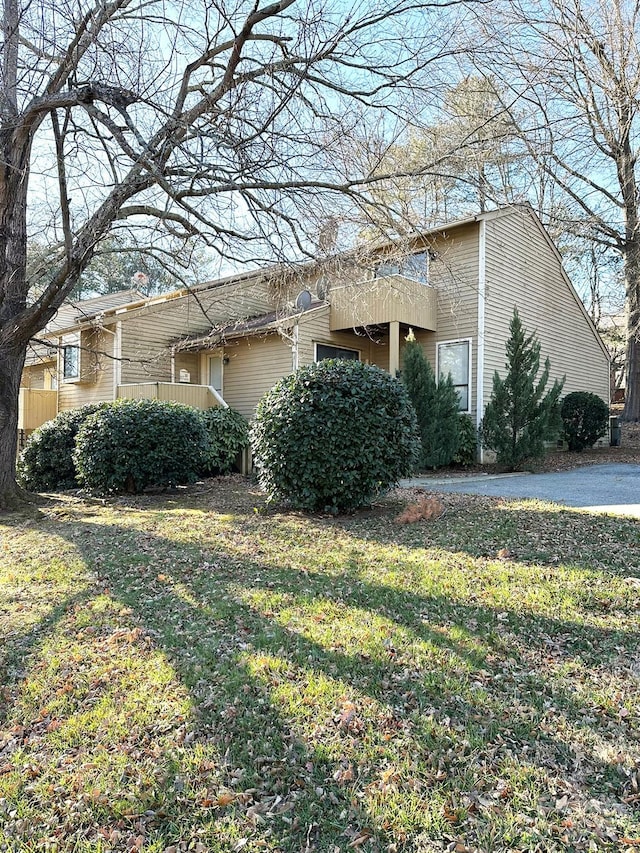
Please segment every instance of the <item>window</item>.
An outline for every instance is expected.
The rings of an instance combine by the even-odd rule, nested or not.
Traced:
[[[78,379],[80,375],[80,358],[79,335],[74,335],[63,338],[62,356],[63,366],[63,378],[69,380],[74,379]]]
[[[319,344],[315,344],[315,361],[318,362],[327,359],[335,359],[356,360],[360,360],[360,354],[358,350],[353,350],[329,345]]]
[[[381,277],[395,275],[402,275],[406,277],[422,283],[428,283],[429,277],[429,266],[430,254],[427,250],[398,259],[391,259],[381,263],[376,267],[375,272],[376,277]]]
[[[471,339],[464,340],[439,343],[437,347],[437,371],[438,377],[450,374],[459,397],[459,411],[464,412],[470,412],[471,345]]]

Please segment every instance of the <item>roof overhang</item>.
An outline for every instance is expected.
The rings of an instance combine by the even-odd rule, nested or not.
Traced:
[[[227,341],[250,337],[255,337],[278,332],[295,326],[304,317],[314,313],[323,308],[329,308],[328,303],[319,301],[312,304],[307,310],[291,313],[271,312],[251,318],[240,320],[211,329],[207,334],[181,339],[174,343],[175,352],[196,351],[214,348],[222,345]]]

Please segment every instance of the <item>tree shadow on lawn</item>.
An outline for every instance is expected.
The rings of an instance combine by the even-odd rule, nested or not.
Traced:
[[[80,607],[90,599],[92,592],[84,591],[67,597],[61,602],[52,607],[44,616],[30,624],[28,628],[21,630],[13,630],[4,634],[0,651],[0,688],[4,686],[9,691],[9,686],[19,681],[25,674],[24,667],[28,658],[38,652],[44,637],[54,632],[58,624],[76,607]],[[9,693],[6,692],[6,702],[0,702],[0,726],[6,725],[10,708]],[[8,610],[11,602],[7,602]]]
[[[638,519],[581,511],[542,501],[432,492],[424,494],[409,492],[405,498],[398,491],[379,508],[388,510],[375,513],[371,521],[366,512],[334,520],[328,519],[317,520],[322,524],[334,524],[354,538],[372,540],[385,544],[393,543],[409,548],[443,547],[450,552],[460,551],[475,557],[494,557],[503,549],[520,562],[540,562],[553,566],[561,562],[586,569],[603,569],[618,574],[640,577],[640,523]],[[424,497],[442,501],[444,512],[439,518],[410,524],[399,524],[393,520],[402,508]]]
[[[411,840],[422,830],[435,840],[461,834],[470,843],[483,843],[490,833],[513,833],[513,844],[524,838],[525,830],[511,827],[509,814],[546,812],[550,823],[563,821],[555,803],[565,792],[573,799],[603,798],[612,802],[621,791],[616,739],[628,734],[613,708],[601,709],[564,686],[552,670],[575,659],[567,644],[574,627],[562,621],[460,602],[362,579],[356,552],[347,557],[338,586],[335,574],[301,570],[286,560],[251,559],[219,535],[190,544],[128,526],[87,523],[81,520],[51,523],[52,529],[73,541],[99,575],[98,596],[119,602],[114,614],[103,621],[94,639],[148,655],[150,647],[166,656],[189,695],[191,719],[181,745],[171,733],[184,727],[175,722],[160,741],[152,731],[141,731],[139,740],[162,749],[156,760],[167,778],[162,796],[128,786],[133,800],[128,812],[97,799],[88,810],[100,825],[162,835],[163,844],[196,836],[199,828],[208,844],[228,833],[218,849],[233,849],[233,839],[250,838],[248,850],[262,841],[281,850],[328,850],[372,834],[367,849],[383,849],[391,841]],[[580,625],[583,641],[579,654],[591,658],[602,645],[622,641],[637,647],[638,634]],[[244,536],[252,518],[239,517],[229,524]],[[595,753],[602,740],[610,746],[611,758]],[[131,640],[118,638],[124,615]],[[628,815],[608,818],[620,831]],[[519,629],[526,630],[527,644],[518,642]],[[89,833],[89,824],[73,831]]]

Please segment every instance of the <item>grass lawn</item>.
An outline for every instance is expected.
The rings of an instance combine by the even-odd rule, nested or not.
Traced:
[[[40,518],[2,517],[0,530],[0,851],[281,851],[287,853],[358,851],[637,851],[640,847],[640,530],[638,521],[588,515],[543,504],[446,495],[444,516],[411,524],[396,523],[401,506],[393,496],[365,513],[338,519],[263,511],[262,497],[241,479],[230,478],[177,494],[98,502],[65,496],[44,505]]]

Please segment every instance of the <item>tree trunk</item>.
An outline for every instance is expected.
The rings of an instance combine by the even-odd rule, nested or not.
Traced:
[[[625,224],[625,239],[623,253],[624,269],[625,299],[627,312],[626,385],[626,400],[622,420],[637,422],[640,418],[640,342],[638,338],[640,330],[640,213],[638,203],[638,185],[636,179],[636,159],[631,145],[630,132],[632,117],[624,102],[620,108],[621,141],[617,161],[618,174],[624,206]]]
[[[21,493],[15,482],[15,478],[18,432],[18,400],[20,381],[25,358],[25,351],[0,347],[0,363],[3,367],[0,371],[0,509],[13,508],[21,503]]]
[[[640,421],[640,234],[632,234],[628,242],[624,256],[624,270],[626,301],[627,321],[626,365],[626,389],[625,404],[621,420],[635,422]]]
[[[625,404],[621,420],[635,422],[640,421],[640,342],[639,338],[640,326],[640,301],[638,291],[640,284],[637,277],[635,285],[627,286],[627,335],[626,358],[626,385]]]

